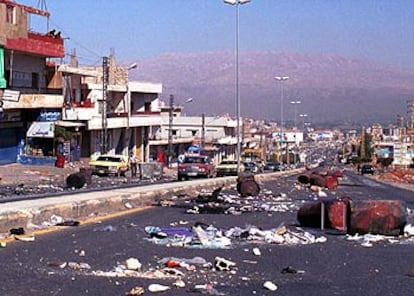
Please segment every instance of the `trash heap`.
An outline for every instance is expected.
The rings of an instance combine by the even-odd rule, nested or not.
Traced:
[[[214,249],[225,249],[233,247],[235,244],[260,243],[292,245],[322,243],[327,241],[326,237],[322,236],[317,236],[300,228],[293,230],[289,230],[286,226],[282,225],[272,229],[263,230],[258,227],[251,225],[244,227],[246,228],[235,227],[227,229],[220,229],[212,225],[207,225],[203,223],[197,223],[191,227],[183,227],[179,226],[173,227],[164,227],[148,226],[144,228],[147,235],[146,240],[159,245],[165,245],[171,247],[201,248]]]
[[[300,199],[295,201],[288,197],[286,193],[281,193],[278,195],[274,195],[272,191],[263,189],[255,196],[249,196],[243,197],[239,194],[235,194],[230,191],[223,192],[224,188],[220,187],[212,192],[206,192],[198,194],[198,196],[194,198],[190,196],[174,196],[170,198],[161,200],[155,204],[156,206],[185,208],[187,214],[224,214],[239,215],[248,212],[293,212],[297,210],[301,203]]]

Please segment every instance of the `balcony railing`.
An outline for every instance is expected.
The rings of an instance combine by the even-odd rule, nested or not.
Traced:
[[[131,114],[131,116],[148,115],[159,115],[162,113],[159,111],[132,111]]]

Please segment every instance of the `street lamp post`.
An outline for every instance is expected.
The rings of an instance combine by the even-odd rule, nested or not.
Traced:
[[[291,105],[292,103],[294,107],[294,127],[296,130],[297,126],[297,105],[301,103],[301,101],[299,100],[295,101],[290,101]]]
[[[126,105],[127,113],[127,127],[128,131],[130,128],[131,112],[132,112],[131,108],[132,106],[131,91],[130,86],[129,71],[137,68],[137,63],[133,63],[127,67],[126,70],[127,75],[126,88],[126,101],[127,107]],[[129,142],[130,142],[129,138],[132,137],[132,141],[134,144],[134,149],[135,147],[135,140],[134,133],[130,131],[129,131],[128,132],[128,136],[124,137],[124,141],[128,140],[129,141],[127,142],[124,142],[124,146],[126,150],[127,150],[126,155],[130,155],[129,146]],[[134,152],[133,150],[134,154],[135,156],[135,150]]]
[[[239,5],[246,4],[252,0],[224,0],[224,3],[236,6],[236,26],[235,24],[236,29],[235,36],[236,34],[235,41],[235,86],[236,108],[236,122],[237,126],[236,130],[237,136],[237,156],[236,154],[237,160],[237,170],[239,173],[241,163],[240,162],[241,150],[241,146],[240,131],[241,133],[240,124],[240,103],[239,80]]]
[[[283,82],[288,80],[290,78],[286,76],[277,76],[273,78],[280,82],[280,86],[281,108],[281,115],[280,134],[280,150],[282,150],[282,146],[284,121],[284,111],[283,107],[284,101],[283,94],[284,96],[283,89]]]

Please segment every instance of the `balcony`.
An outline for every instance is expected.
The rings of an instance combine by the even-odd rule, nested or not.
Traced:
[[[28,32],[27,38],[17,37],[19,38],[6,38],[6,49],[11,50],[38,55],[46,57],[57,57],[61,58],[65,56],[64,46],[64,42],[63,38],[46,34],[35,33],[33,32]]]

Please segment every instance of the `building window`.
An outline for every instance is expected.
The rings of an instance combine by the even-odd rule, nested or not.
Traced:
[[[151,111],[151,102],[145,102],[144,105],[144,111],[149,112]]]
[[[15,7],[11,5],[7,5],[6,8],[6,22],[10,24],[16,24],[16,16]]]

